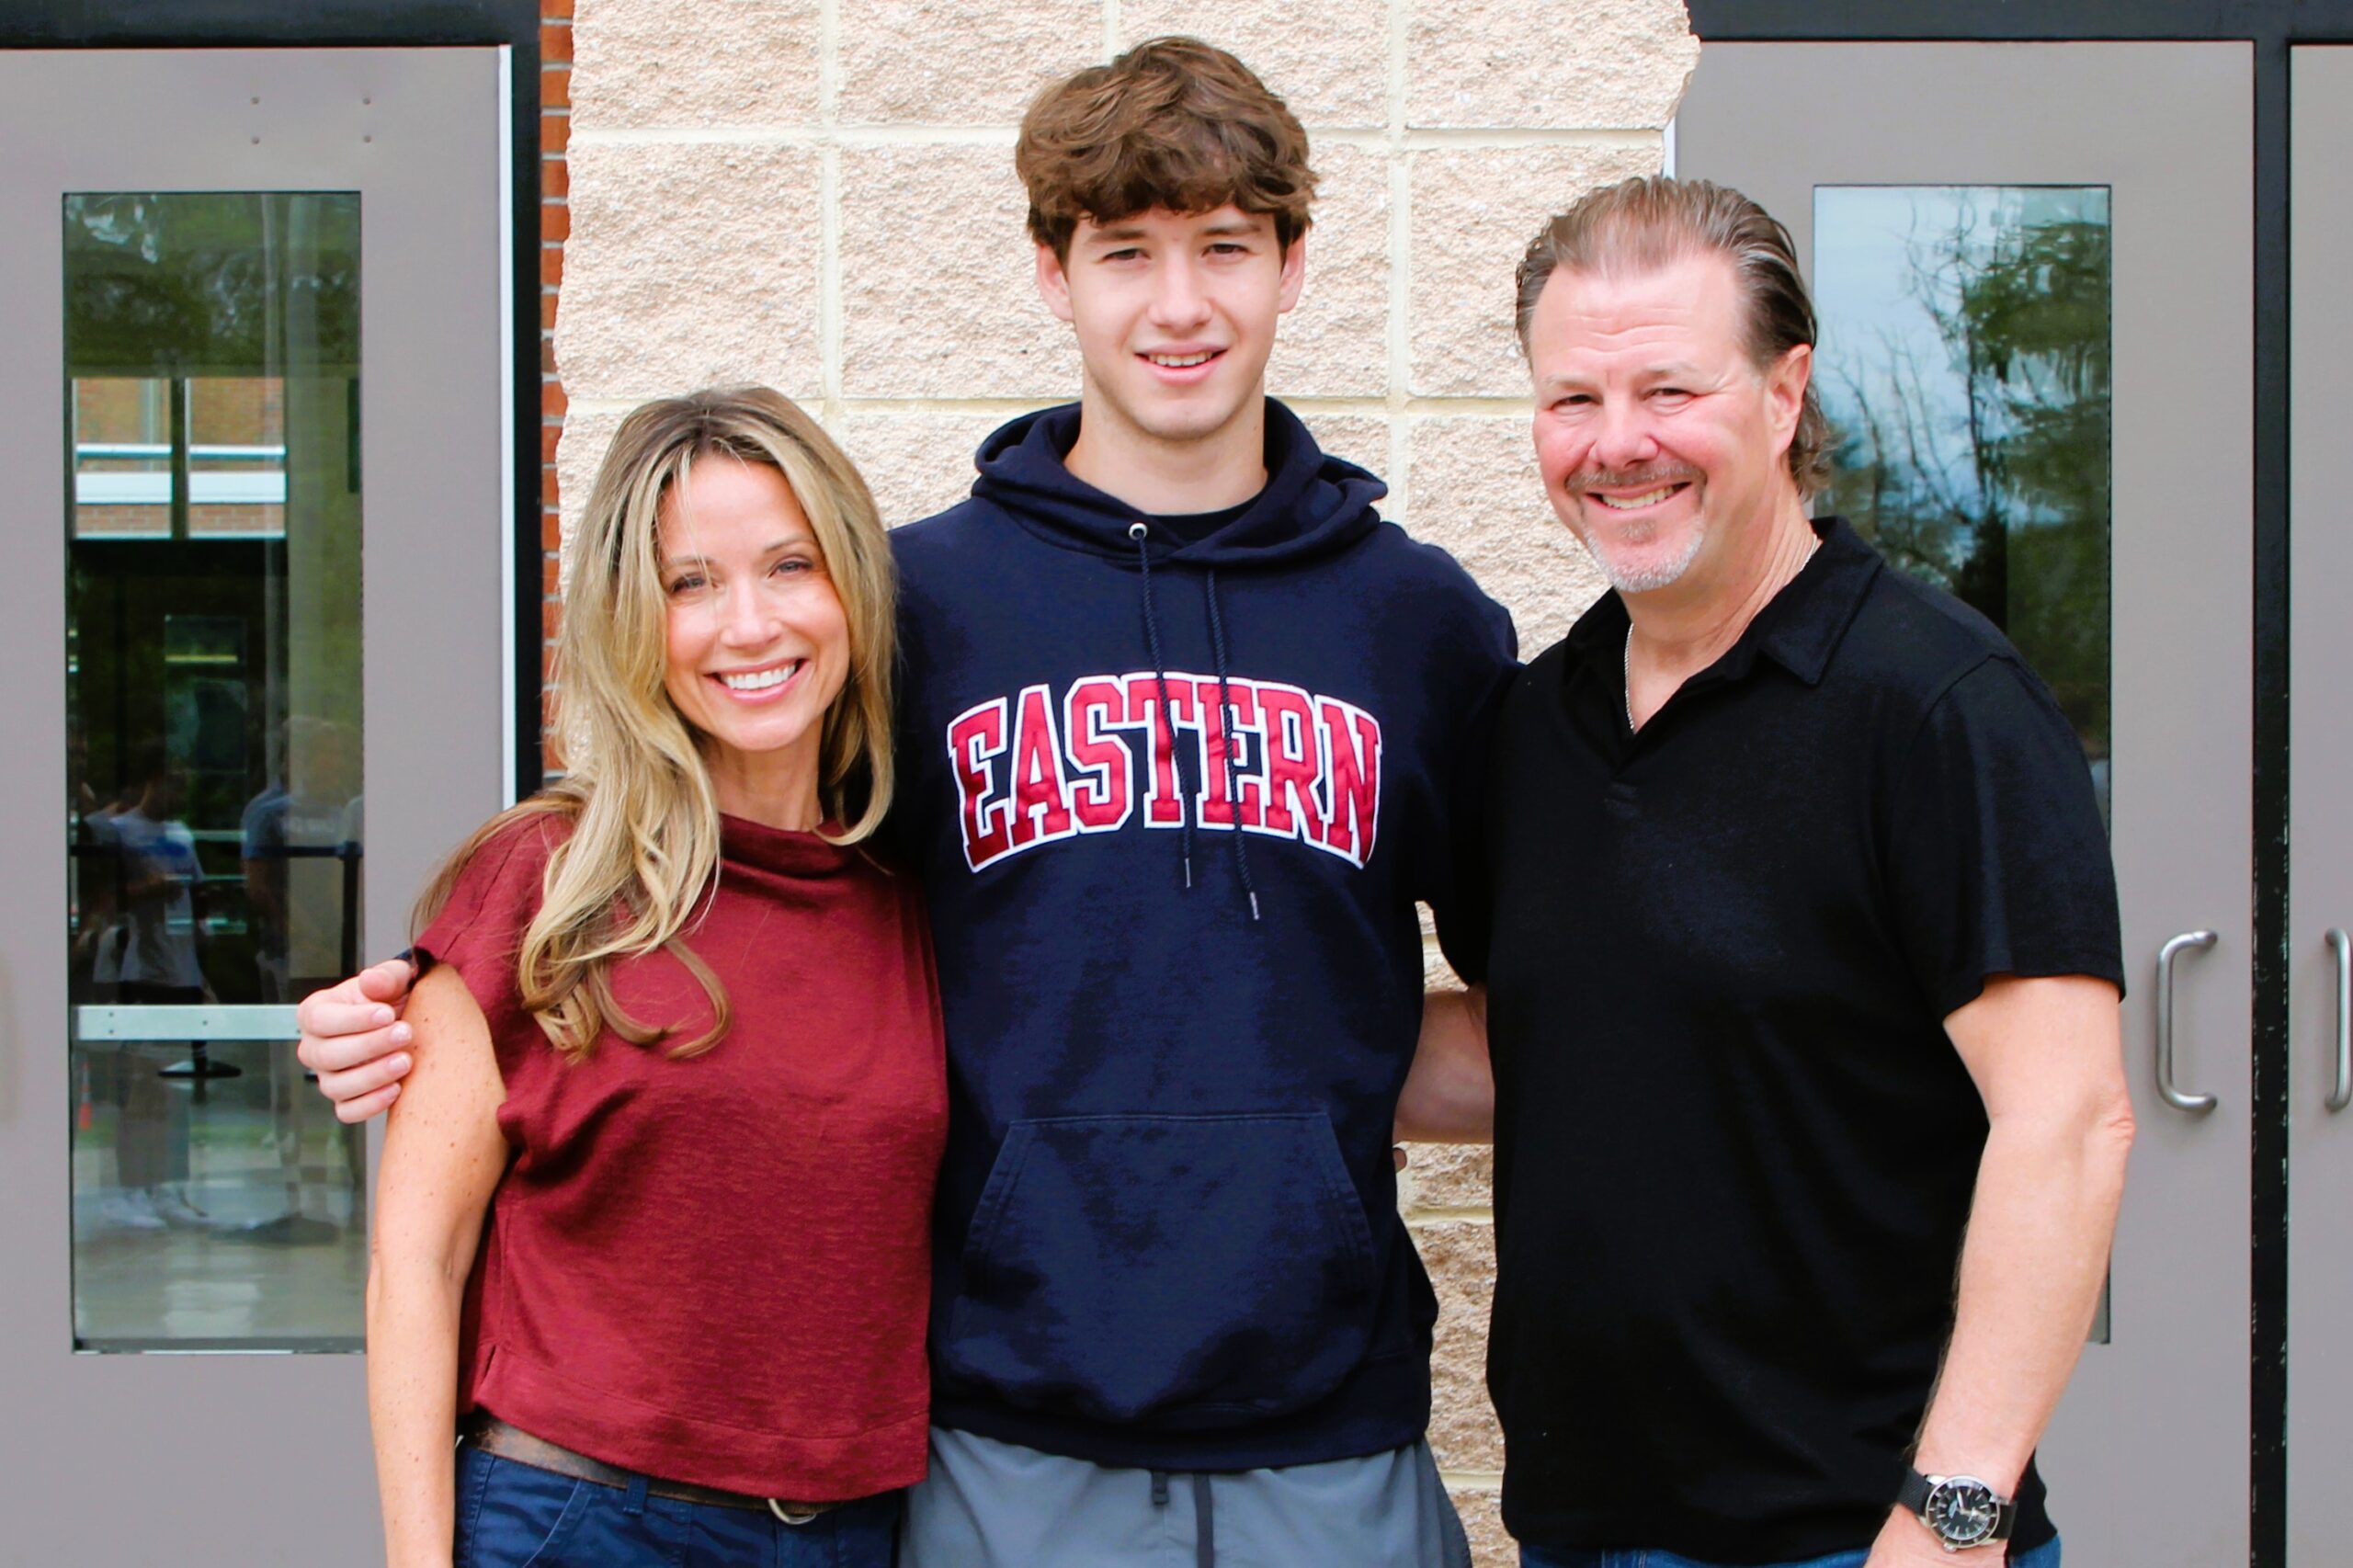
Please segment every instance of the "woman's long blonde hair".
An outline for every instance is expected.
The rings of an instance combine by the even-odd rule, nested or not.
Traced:
[[[573,545],[556,652],[553,726],[567,770],[558,783],[490,821],[449,858],[420,898],[415,920],[419,930],[441,909],[469,859],[504,827],[540,815],[568,819],[572,832],[550,853],[540,910],[524,935],[516,965],[520,999],[566,1060],[583,1059],[605,1028],[641,1047],[667,1039],[676,1028],[631,1019],[614,1000],[608,976],[614,960],[667,949],[696,976],[712,1006],[713,1027],[669,1053],[682,1059],[711,1049],[728,1029],[732,1010],[722,983],[681,939],[714,885],[720,858],[720,814],[697,736],[665,692],[667,606],[656,540],[661,510],[699,461],[718,457],[767,466],[781,473],[807,517],[847,618],[850,670],[822,722],[820,801],[841,846],[873,835],[888,810],[892,786],[891,688],[894,660],[895,580],[887,539],[870,492],[855,467],[816,423],[783,395],[763,387],[710,389],[644,404],[626,416],[602,461]]]

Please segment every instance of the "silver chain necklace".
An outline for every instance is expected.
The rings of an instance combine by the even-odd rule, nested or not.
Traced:
[[[1633,627],[1630,619],[1623,653],[1624,704],[1627,725],[1631,734],[1636,730],[1631,697],[1631,655]]]

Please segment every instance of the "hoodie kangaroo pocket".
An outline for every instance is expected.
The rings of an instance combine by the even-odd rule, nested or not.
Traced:
[[[1332,1391],[1364,1358],[1372,1324],[1372,1249],[1369,1224],[1325,1114],[1307,1112],[1206,1116],[1069,1117],[1015,1121],[1009,1129],[971,1221],[959,1292],[939,1341],[945,1369],[1021,1407],[1053,1409],[1111,1423],[1153,1420],[1172,1427],[1211,1427],[1302,1408]]]

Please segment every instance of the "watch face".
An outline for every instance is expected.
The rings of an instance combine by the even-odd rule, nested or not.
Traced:
[[[1931,1492],[1924,1513],[1926,1522],[1943,1542],[1955,1547],[1973,1545],[1990,1539],[1999,1521],[1999,1501],[1990,1486],[1971,1477],[1955,1477],[1945,1480]]]

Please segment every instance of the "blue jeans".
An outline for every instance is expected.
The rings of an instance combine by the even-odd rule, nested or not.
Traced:
[[[794,1527],[767,1512],[676,1501],[567,1477],[482,1451],[469,1444],[458,1450],[455,1568],[891,1568],[903,1494],[895,1492],[847,1504]]]
[[[1670,1552],[1633,1549],[1616,1549],[1604,1551],[1558,1550],[1521,1545],[1521,1568],[1717,1568],[1713,1565]],[[2009,1554],[2004,1568],[2061,1568],[2061,1542],[2057,1538],[2029,1552]],[[1776,1566],[1772,1568],[1862,1568],[1869,1556],[1867,1550],[1856,1550]],[[1953,1561],[1966,1568],[1971,1555],[1956,1555]]]

